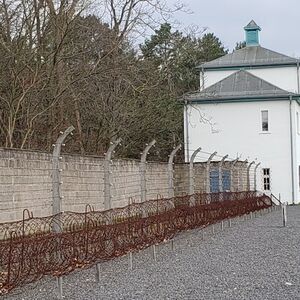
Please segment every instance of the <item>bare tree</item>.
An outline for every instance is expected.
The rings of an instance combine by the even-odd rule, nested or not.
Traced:
[[[116,33],[120,40],[127,38],[129,34],[138,32],[139,33],[144,33],[145,28],[151,27],[152,29],[158,26],[161,22],[171,18],[175,12],[183,9],[184,5],[179,1],[172,6],[168,5],[166,0],[102,0],[100,3],[101,10],[103,11],[104,20],[108,22],[110,26]],[[107,14],[109,18],[105,17]]]

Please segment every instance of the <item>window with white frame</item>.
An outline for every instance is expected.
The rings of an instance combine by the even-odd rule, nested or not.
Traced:
[[[300,129],[299,118],[299,114],[297,111],[296,115],[297,129],[297,133],[300,134]]]
[[[269,121],[268,110],[262,110],[261,113],[261,128],[263,132],[268,132],[269,130]]]
[[[263,175],[263,189],[266,191],[270,191],[270,168],[264,168],[262,169]]]

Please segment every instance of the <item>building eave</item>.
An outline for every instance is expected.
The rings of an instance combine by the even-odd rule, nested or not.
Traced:
[[[239,70],[243,69],[245,70],[254,69],[273,68],[279,67],[280,68],[288,67],[293,66],[297,67],[297,62],[292,62],[288,63],[281,63],[271,64],[255,64],[249,65],[251,64],[239,65],[234,65],[222,66],[218,67],[216,66],[208,67],[204,67],[201,65],[197,66],[196,69],[206,71],[211,71],[230,70]]]
[[[279,96],[273,95],[275,96],[259,96],[237,97],[215,98],[214,99],[210,98],[205,98],[199,99],[201,98],[189,99],[182,99],[185,103],[190,104],[210,104],[231,103],[236,103],[251,102],[272,101],[278,101],[293,100],[297,102],[300,106],[300,95],[277,95]]]

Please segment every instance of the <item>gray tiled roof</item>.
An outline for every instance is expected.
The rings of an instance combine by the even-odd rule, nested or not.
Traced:
[[[207,99],[217,99],[236,98],[259,97],[263,96],[267,97],[295,95],[272,84],[246,71],[241,70],[212,85],[200,92],[192,94],[186,95],[185,99],[189,100],[198,99],[196,100]]]
[[[245,26],[244,29],[253,29],[251,28],[255,29],[259,29],[260,31],[260,28],[256,23],[254,20],[251,20],[248,25]]]
[[[203,64],[199,66],[205,69],[215,68],[232,67],[255,66],[278,65],[283,65],[287,64],[288,65],[297,63],[297,59],[287,56],[259,46],[250,46],[237,50],[232,53],[226,55],[219,58]]]

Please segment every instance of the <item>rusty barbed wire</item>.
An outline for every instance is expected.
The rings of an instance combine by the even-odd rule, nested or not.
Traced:
[[[94,211],[92,206],[87,206],[85,213],[66,212],[47,217],[35,218],[26,210],[23,215],[23,220],[16,222],[4,223],[0,224],[0,294],[6,294],[14,288],[24,284],[36,281],[46,275],[59,276],[67,274],[79,268],[86,268],[102,261],[106,261],[126,254],[131,251],[137,251],[173,238],[177,233],[189,229],[204,227],[222,220],[238,216],[270,207],[272,203],[271,199],[266,195],[250,191],[245,192],[203,193],[189,195],[185,195],[172,198],[161,198],[140,203],[132,203],[125,207],[103,211]]]

